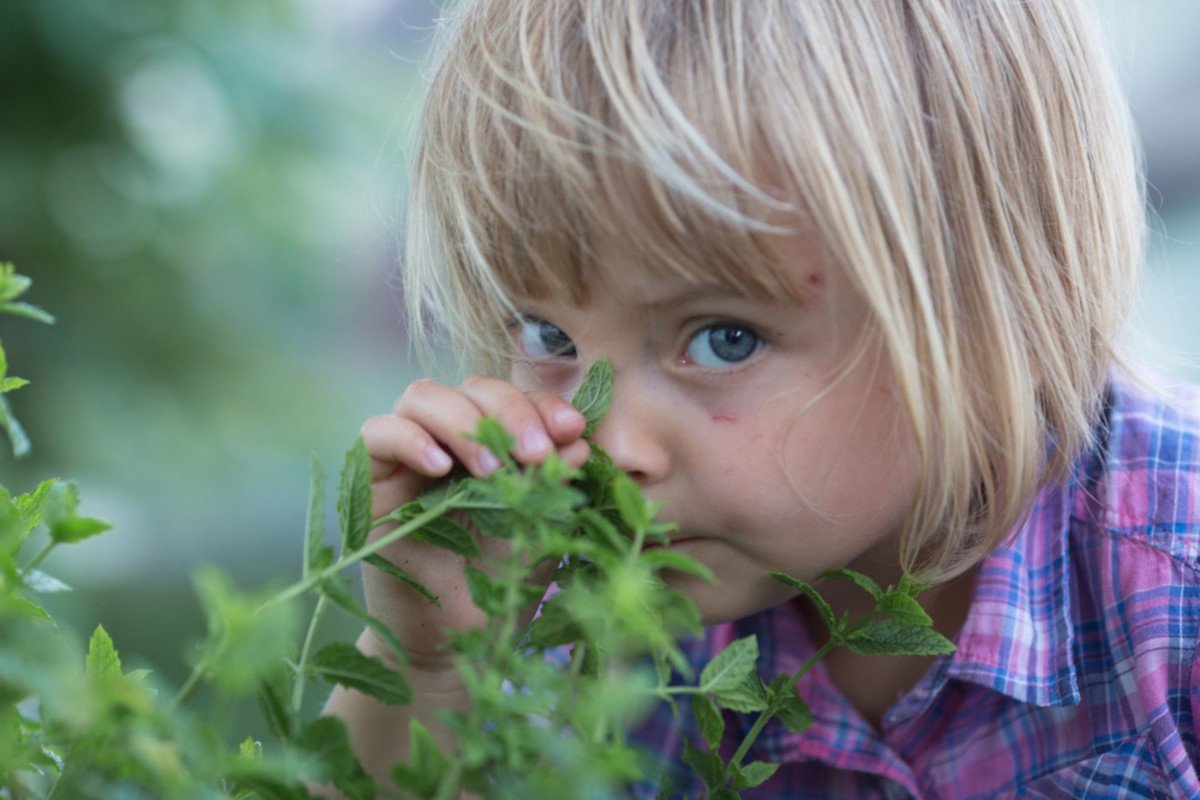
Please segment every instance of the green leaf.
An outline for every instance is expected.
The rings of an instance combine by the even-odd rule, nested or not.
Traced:
[[[0,379],[0,393],[5,393],[10,392],[28,385],[29,381],[16,377],[4,377]]]
[[[572,400],[573,405],[585,416],[586,424],[583,436],[588,437],[593,435],[607,413],[611,405],[615,380],[611,365],[606,359],[600,359],[592,364]]]
[[[380,658],[366,656],[350,643],[333,643],[325,646],[314,655],[311,662],[313,672],[326,680],[369,695],[391,705],[409,702],[412,696],[411,690],[400,674],[388,668]]]
[[[723,717],[710,700],[704,694],[696,694],[691,697],[691,710],[703,737],[713,752],[718,749],[725,731],[725,725]]]
[[[806,702],[797,694],[793,688],[784,696],[777,701],[779,705],[775,713],[784,725],[792,732],[802,732],[811,727],[814,721],[812,713]]]
[[[351,800],[373,800],[376,795],[377,787],[358,761],[351,747],[345,727],[341,719],[331,716],[324,716],[318,718],[303,730],[296,739],[296,744],[309,755],[315,759],[320,766],[313,778],[318,782],[330,782]]]
[[[79,516],[77,510],[79,502],[78,486],[72,481],[56,483],[49,488],[43,504],[43,521],[48,528],[51,539],[60,543],[76,543],[102,532],[111,529],[111,525],[101,520]]]
[[[639,556],[639,561],[657,570],[671,570],[676,572],[694,575],[711,582],[715,582],[715,576],[710,568],[698,561],[680,552],[662,548],[656,548],[643,551]]]
[[[33,569],[24,575],[24,582],[29,589],[39,594],[52,594],[72,591],[72,587],[55,577],[39,569]]]
[[[735,686],[718,691],[715,696],[718,703],[729,710],[746,713],[765,710],[768,705],[765,688],[760,678],[755,674],[751,674],[741,683]]]
[[[376,568],[401,581],[419,593],[433,604],[438,606],[438,598],[431,591],[409,574],[398,567],[393,563],[376,553],[364,557],[363,562]]]
[[[644,530],[651,520],[653,515],[648,508],[648,504],[635,483],[628,475],[618,472],[613,475],[610,487],[619,515],[628,528],[635,532]]]
[[[252,762],[262,760],[262,744],[251,737],[247,737],[239,746],[238,760],[245,762]]]
[[[688,765],[700,776],[706,787],[711,791],[722,785],[725,779],[724,775],[725,769],[724,763],[718,754],[714,752],[702,750],[694,746],[686,737],[683,741],[682,760]]]
[[[283,741],[291,741],[297,728],[296,721],[291,710],[289,694],[289,673],[280,668],[266,675],[259,685],[257,691],[257,697],[259,708],[271,732]]]
[[[40,308],[23,302],[16,303],[6,303],[0,304],[0,312],[5,312],[13,315],[27,318],[47,324],[54,324],[56,320],[52,315]]]
[[[201,658],[217,687],[235,695],[256,689],[261,681],[291,649],[299,627],[297,609],[293,603],[280,603],[261,607],[258,599],[239,592],[221,571],[211,566],[203,566],[195,572],[193,581],[205,612],[208,626],[208,638],[203,646]]]
[[[872,655],[877,654],[930,656],[953,652],[956,646],[941,634],[931,628],[914,627],[892,620],[871,620],[847,637],[846,644],[852,651],[860,655]]]
[[[757,638],[752,635],[731,643],[710,660],[701,673],[699,684],[701,691],[714,694],[735,689],[745,682],[754,672],[758,654]]]
[[[15,498],[15,503],[21,514],[22,520],[23,538],[33,531],[38,525],[42,524],[44,511],[48,496],[57,484],[59,482],[57,478],[51,478],[40,483],[33,492],[19,495]]]
[[[13,300],[26,292],[32,283],[31,279],[16,272],[14,263],[9,262],[0,262],[0,300],[5,302]]]
[[[773,776],[780,766],[779,763],[758,761],[740,766],[735,777],[735,789],[741,789],[757,787]]]
[[[879,601],[878,608],[888,613],[892,619],[901,624],[922,627],[928,627],[932,625],[932,620],[914,597],[902,591],[885,594]]]
[[[770,572],[771,576],[799,591],[806,596],[816,609],[827,628],[832,632],[836,630],[837,622],[833,611],[828,603],[813,586],[807,583],[781,572]]]
[[[30,451],[30,441],[25,431],[13,414],[10,406],[4,395],[0,393],[0,427],[4,428],[10,441],[14,457],[22,457]]]
[[[322,555],[324,536],[324,514],[323,510],[324,476],[320,462],[314,452],[310,461],[310,481],[309,504],[306,518],[303,557],[303,574],[306,576],[325,567],[328,563],[322,563],[326,557]]]
[[[317,584],[317,590],[340,608],[370,628],[393,653],[401,663],[407,663],[407,653],[402,643],[389,626],[369,614],[347,588],[343,577],[336,576]]]
[[[116,677],[122,677],[121,663],[111,638],[102,625],[98,625],[90,638],[86,660],[85,672],[89,675],[99,677],[111,676]]]
[[[914,599],[924,592],[928,587],[927,583],[917,581],[907,574],[902,574],[897,591],[907,594]]]
[[[490,616],[500,616],[506,612],[504,586],[497,581],[490,578],[478,569],[469,566],[464,568],[464,574],[471,597],[475,605]]]
[[[442,548],[469,558],[479,557],[480,553],[477,543],[472,535],[461,525],[446,517],[438,517],[427,523],[411,535],[415,539]]]
[[[822,577],[827,579],[849,581],[854,583],[877,600],[884,594],[879,584],[865,574],[846,568],[837,568],[823,572]]]
[[[346,455],[340,478],[337,506],[344,552],[358,550],[365,544],[371,525],[371,502],[370,461],[363,439],[359,437]]]
[[[50,537],[59,543],[76,543],[111,529],[111,525],[104,521],[92,518],[75,517],[70,519],[62,520],[50,528]]]
[[[395,782],[403,788],[411,789],[419,798],[428,798],[434,796],[450,763],[446,756],[442,753],[435,740],[426,727],[414,717],[410,723],[410,758],[407,764],[398,764],[393,768],[392,775]]]
[[[516,440],[509,434],[498,420],[490,417],[484,417],[479,420],[475,432],[469,435],[470,438],[482,445],[504,462],[511,461],[510,453],[516,446]]]

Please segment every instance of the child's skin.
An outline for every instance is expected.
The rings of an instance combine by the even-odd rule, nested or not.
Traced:
[[[484,415],[497,417],[520,442],[514,456],[521,463],[540,463],[553,448],[572,466],[587,459],[583,417],[566,400],[594,359],[609,358],[618,379],[611,409],[594,438],[652,499],[666,503],[659,518],[679,524],[673,547],[707,564],[718,577],[716,585],[681,576],[676,583],[696,601],[706,625],[736,619],[791,599],[797,593],[766,574],[775,569],[811,581],[828,568],[850,566],[886,585],[898,581],[897,541],[917,482],[915,459],[888,365],[877,347],[849,364],[869,321],[867,309],[842,274],[819,260],[803,235],[776,236],[773,250],[795,280],[800,300],[746,298],[719,287],[700,287],[675,279],[651,279],[617,252],[598,259],[585,306],[554,298],[519,305],[528,318],[512,332],[527,357],[514,361],[510,381],[473,377],[455,389],[429,381],[416,381],[399,399],[392,414],[373,417],[361,429],[372,460],[373,516],[389,512],[452,471],[451,459],[480,477],[491,470],[482,449],[464,435]],[[411,653],[410,677],[417,695],[414,705],[390,710],[336,691],[329,709],[345,718],[368,769],[381,769],[408,752],[395,737],[405,714],[423,718],[435,707],[463,708],[465,697],[447,656],[438,651],[439,629],[481,625],[483,617],[469,600],[458,556],[404,539],[385,553],[439,595],[440,609],[376,570],[364,570],[365,589],[371,611],[393,626]],[[879,715],[922,675],[926,660],[874,657],[868,664],[850,654],[830,673],[869,720]],[[951,636],[961,627],[968,603],[958,590],[938,594],[928,608],[940,631]],[[833,584],[823,588],[836,610],[865,611],[856,591]],[[854,681],[855,666],[871,673],[868,682]],[[379,654],[382,650],[364,634],[363,648]]]

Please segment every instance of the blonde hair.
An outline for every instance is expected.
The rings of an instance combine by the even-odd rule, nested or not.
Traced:
[[[559,291],[579,300],[597,242],[625,242],[640,267],[727,286],[733,291],[776,296],[789,291],[787,265],[774,261],[766,237],[782,231],[808,230],[869,305],[873,321],[862,346],[882,345],[907,414],[922,474],[901,545],[905,569],[931,580],[946,580],[975,564],[1014,529],[1045,482],[1065,477],[1091,437],[1143,254],[1144,222],[1139,153],[1124,98],[1098,33],[1077,0],[483,0],[462,5],[448,28],[423,110],[410,203],[404,285],[418,343],[432,336],[419,321],[432,314],[475,369],[498,371],[508,354],[503,328],[515,298]]]

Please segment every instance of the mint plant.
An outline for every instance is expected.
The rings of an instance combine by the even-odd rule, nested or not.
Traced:
[[[726,800],[769,779],[779,765],[744,760],[768,720],[777,717],[792,730],[804,730],[813,718],[794,688],[800,677],[835,646],[859,652],[932,655],[953,649],[915,600],[923,587],[907,580],[886,589],[850,570],[833,570],[826,577],[853,581],[875,600],[875,608],[859,620],[836,615],[814,587],[785,574],[774,575],[808,598],[829,630],[828,642],[794,675],[759,676],[755,638],[736,640],[694,675],[678,641],[701,630],[693,602],[663,581],[667,570],[712,578],[707,567],[667,547],[670,526],[655,519],[658,510],[597,445],[583,468],[573,470],[553,455],[535,467],[517,465],[509,454],[516,443],[495,420],[482,420],[474,436],[504,462],[491,476],[446,481],[383,518],[371,520],[368,457],[360,439],[346,454],[337,491],[338,545],[328,546],[323,528],[323,467],[314,459],[300,576],[275,593],[240,591],[216,567],[197,570],[194,583],[208,622],[206,637],[194,651],[192,674],[177,688],[163,685],[152,672],[125,670],[111,637],[99,626],[84,647],[37,603],[39,595],[68,588],[39,568],[47,553],[105,531],[108,524],[79,514],[77,486],[54,478],[15,498],[0,487],[0,798],[216,798],[297,800],[324,784],[355,800],[398,796],[370,779],[355,757],[340,719],[305,716],[304,699],[315,682],[342,685],[395,705],[410,700],[403,643],[363,607],[345,573],[353,566],[383,570],[437,603],[437,597],[380,552],[407,535],[461,555],[472,600],[488,617],[483,629],[454,633],[447,644],[473,700],[469,711],[440,718],[456,737],[454,752],[442,752],[423,725],[412,723],[410,756],[390,773],[402,797],[449,800],[466,791],[491,799],[619,798],[651,772],[646,758],[628,741],[629,732],[653,705],[686,696],[703,741],[685,743],[683,761],[700,776],[710,800]],[[199,691],[211,692],[223,708],[255,697],[273,737],[268,741],[240,740],[221,719],[194,713],[190,704]],[[399,672],[343,641],[315,647],[321,625],[335,609],[372,628],[394,653]],[[590,370],[574,401],[593,432],[607,412],[613,389],[612,370],[602,361]],[[16,301],[30,283],[7,265],[0,266],[0,309],[49,322],[46,313]],[[757,714],[756,721],[727,762],[717,752],[725,732],[721,709]],[[501,557],[485,559],[477,541],[480,536],[500,537],[510,544]],[[0,413],[17,453],[28,447],[6,403]],[[552,589],[529,580],[537,565],[552,567]],[[6,376],[0,350],[0,395],[23,384]],[[372,540],[371,529],[387,524],[397,527]]]

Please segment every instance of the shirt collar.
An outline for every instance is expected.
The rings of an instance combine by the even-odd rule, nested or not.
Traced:
[[[1081,700],[1073,652],[1074,632],[1070,594],[1071,565],[1068,550],[1074,492],[1071,484],[1045,488],[1018,533],[986,558],[978,571],[971,610],[956,640],[957,647],[944,672],[944,676],[979,684],[1026,703],[1042,706],[1074,705]]]

